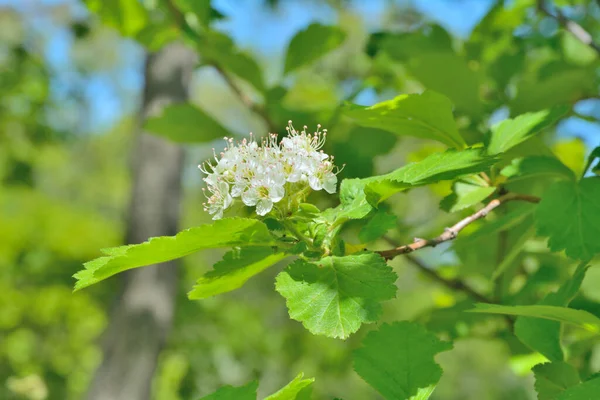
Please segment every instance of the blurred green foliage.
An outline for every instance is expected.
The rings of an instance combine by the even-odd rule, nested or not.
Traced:
[[[372,108],[347,104],[367,93],[379,101],[428,89],[446,95],[432,112],[439,116],[439,141],[456,147],[481,142],[522,116],[491,129],[499,114],[513,117],[529,111],[528,131],[495,152],[505,167],[496,177],[507,189],[540,195],[549,179],[567,179],[554,185],[553,194],[560,197],[563,186],[586,171],[586,155],[592,151],[581,140],[557,136],[555,126],[573,118],[598,125],[598,112],[583,114],[576,105],[599,96],[599,55],[535,9],[534,0],[496,1],[467,38],[461,38],[429,20],[408,3],[389,4],[374,30],[344,1],[328,2],[338,21],[309,26],[273,59],[242,49],[227,34],[213,29],[214,23],[227,17],[207,1],[173,1],[185,20],[184,25],[165,2],[85,1],[92,14],[61,16],[61,6],[21,11],[0,5],[0,331],[0,399],[81,399],[101,358],[100,341],[120,281],[114,278],[88,291],[72,293],[72,275],[104,248],[122,244],[130,186],[129,165],[135,122],[130,114],[106,131],[90,133],[68,122],[89,111],[77,92],[62,100],[52,94],[58,78],[48,58],[43,29],[34,29],[36,12],[48,13],[72,43],[72,61],[85,78],[115,67],[123,56],[111,49],[129,39],[152,51],[175,39],[184,39],[202,55],[192,104],[167,110],[160,121],[149,121],[148,129],[159,135],[173,127],[182,142],[205,142],[228,133],[264,132],[267,126],[213,75],[202,75],[216,67],[240,85],[282,131],[288,119],[311,127],[321,122],[329,131],[326,151],[347,165],[339,178],[361,178],[388,172],[441,151],[437,142],[423,139],[415,125],[419,116],[399,113],[396,103],[436,94],[409,96],[384,103],[389,118],[372,123]],[[313,390],[315,398],[380,398],[352,370],[352,351],[373,327],[365,327],[345,341],[311,335],[288,316],[283,299],[276,295],[273,284],[276,268],[250,280],[241,290],[200,301],[188,301],[184,293],[223,256],[217,251],[185,258],[174,326],[161,356],[153,386],[153,398],[161,400],[200,398],[224,385],[239,386],[258,378],[260,395],[276,392],[301,371],[317,380]],[[431,399],[534,399],[532,366],[546,360],[505,331],[502,317],[463,312],[473,307],[470,299],[423,277],[402,258],[390,262],[398,276],[399,297],[383,304],[383,321],[414,319],[445,339],[455,340],[454,349],[435,357],[445,372]],[[419,256],[447,278],[460,277],[479,289],[499,290],[506,305],[536,304],[572,276],[575,265],[560,253],[549,253],[542,239],[533,236],[533,208],[509,205],[506,210],[470,226],[451,246],[425,250]],[[415,237],[431,237],[469,213],[491,193],[469,174],[461,184],[438,183],[393,197],[382,213],[368,222],[351,222],[344,233],[350,243],[371,240],[388,231],[393,239],[407,244]],[[565,359],[578,370],[583,380],[600,370],[600,350],[597,339],[585,331],[564,326]],[[596,39],[600,38],[600,9],[595,1],[554,1]],[[201,208],[200,178],[186,171],[183,227],[192,227],[209,220]],[[571,306],[600,317],[599,275],[596,258]],[[582,180],[579,184],[586,215],[595,218],[593,197]],[[567,252],[584,256],[598,246],[564,241]],[[188,149],[190,164],[210,156],[210,144]],[[535,374],[555,381],[558,367],[534,369]],[[535,112],[557,106],[567,106],[567,112],[548,117]],[[549,127],[541,137],[525,140],[539,122]],[[500,267],[513,279],[499,278],[491,289],[489,280]],[[195,137],[194,123],[210,129],[209,136]],[[272,0],[255,6],[263,10],[286,6]],[[316,194],[312,200],[319,205],[332,206],[327,198]],[[598,229],[591,217],[581,222],[587,231]],[[557,215],[562,211],[548,207],[539,211]],[[542,231],[560,230],[561,226],[545,226]],[[511,163],[516,154],[527,159]],[[509,262],[502,264],[502,255],[510,255]]]

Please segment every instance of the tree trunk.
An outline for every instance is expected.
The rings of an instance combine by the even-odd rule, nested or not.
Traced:
[[[124,285],[104,336],[103,349],[103,362],[97,370],[87,396],[88,400],[148,400],[158,357],[172,323],[174,311],[177,283],[177,270],[175,261],[162,264],[130,270],[123,275]],[[133,183],[126,239],[128,243],[140,243],[152,236],[173,235],[177,232],[181,192],[181,178],[183,162],[183,151],[180,147],[154,136],[139,131],[133,150]],[[187,101],[190,78],[195,65],[195,55],[180,44],[171,44],[147,58],[145,68],[145,84],[141,114],[142,121],[149,116],[157,114],[169,103]]]

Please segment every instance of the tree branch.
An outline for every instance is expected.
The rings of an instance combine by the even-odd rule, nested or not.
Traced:
[[[594,42],[590,33],[585,30],[582,26],[566,17],[557,7],[554,14],[546,7],[544,0],[537,0],[537,7],[539,11],[547,16],[556,20],[559,24],[561,26],[583,43],[596,51],[600,56],[600,45]]]
[[[490,212],[502,204],[512,201],[517,200],[535,203],[539,202],[540,198],[533,196],[520,194],[509,193],[491,201],[482,209],[460,221],[451,227],[446,229],[442,234],[432,239],[417,239],[414,243],[400,246],[393,249],[381,251],[377,253],[388,260],[400,255],[409,253],[427,247],[434,247],[441,243],[455,239],[460,231],[475,221],[484,217]]]
[[[209,61],[206,65],[212,66],[222,77],[230,88],[247,108],[261,117],[267,125],[270,133],[276,133],[277,126],[268,114],[267,110],[261,105],[253,101],[250,97],[246,95],[232,78],[219,64],[213,61]],[[181,31],[185,33],[188,37],[194,41],[203,40],[200,36],[187,22],[183,14],[171,0],[166,0],[165,2],[177,25]]]

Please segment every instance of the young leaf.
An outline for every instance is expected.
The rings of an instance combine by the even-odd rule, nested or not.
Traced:
[[[361,230],[358,235],[362,243],[367,243],[375,240],[384,235],[389,230],[397,226],[398,217],[384,210],[378,210]]]
[[[536,219],[537,233],[541,236],[549,236],[548,247],[553,251],[560,251],[565,250],[567,255],[572,258],[585,260],[592,258],[595,254],[600,253],[600,198],[600,177],[589,177],[578,182],[570,181],[560,181],[555,183],[547,189],[536,211]]]
[[[374,180],[372,178],[367,178],[363,179],[344,179],[340,186],[340,206],[327,210],[324,213],[325,217],[338,220],[357,219],[361,219],[366,217],[370,213],[373,208],[368,202],[364,191],[366,184]]]
[[[532,349],[544,355],[551,361],[564,361],[564,356],[560,341],[561,329],[560,322],[528,317],[518,317],[514,328],[515,334],[521,341]],[[572,279],[563,284],[557,292],[549,294],[539,302],[540,305],[561,306],[566,307],[578,292],[585,275],[587,268],[584,262],[577,269]]]
[[[580,383],[580,378],[576,369],[572,366],[562,361],[548,363],[536,365],[533,369],[535,378],[535,389],[538,394],[538,400],[555,400],[557,396],[567,389]]]
[[[551,150],[554,155],[578,177],[583,176],[586,162],[585,160],[585,156],[588,150],[584,141],[578,137],[574,137],[570,139],[558,141],[552,145]]]
[[[291,40],[286,54],[284,72],[287,73],[302,66],[310,63],[314,61],[341,45],[346,37],[346,33],[339,28],[334,26],[327,26],[316,23],[313,23],[303,30],[298,32]]]
[[[314,378],[303,379],[304,374],[300,373],[288,384],[277,392],[265,398],[264,400],[296,400],[298,395],[302,390],[310,385],[314,382]]]
[[[383,324],[378,331],[372,331],[362,340],[362,347],[353,352],[354,369],[362,378],[386,398],[390,400],[407,399],[417,394],[419,388],[426,388],[437,383],[442,375],[442,369],[434,360],[434,356],[438,353],[452,349],[452,343],[440,341],[434,334],[427,331],[421,325],[411,322],[404,321],[391,324]]]
[[[464,181],[458,181],[453,184],[452,193],[440,201],[440,207],[444,210],[450,212],[456,212],[480,203],[496,191],[496,187],[482,186]]]
[[[367,107],[351,104],[346,104],[343,109],[343,113],[354,121],[358,125],[386,130],[401,136],[406,135],[439,141],[449,146],[461,149],[466,146],[464,140],[458,132],[452,113],[452,104],[446,97],[432,91],[426,91],[422,94],[408,94],[400,95],[391,100],[378,103]]]
[[[285,298],[291,318],[300,321],[313,334],[344,339],[359,329],[362,323],[371,323],[377,320],[382,311],[380,302],[394,297],[396,292],[395,280],[397,276],[382,257],[372,252],[342,257],[327,257],[315,262],[308,262],[304,260],[297,260],[278,275],[276,282],[276,290]]]
[[[244,248],[227,252],[222,260],[214,265],[214,270],[210,271],[200,278],[192,290],[188,294],[188,299],[203,299],[240,288],[250,278],[285,258],[287,254],[280,252],[275,254],[272,248],[266,247],[258,247],[254,248]]]
[[[461,151],[451,150],[441,153],[434,153],[419,162],[409,164],[388,174],[374,177],[364,180],[367,199],[370,204],[376,205],[396,193],[414,187],[426,185],[444,180],[451,180],[466,175],[483,171],[493,164],[496,160],[483,154],[482,149],[467,149]]]
[[[430,386],[423,388],[419,388],[419,389],[415,395],[409,398],[411,399],[408,400],[428,400],[433,393],[435,389],[436,385],[430,385]]]
[[[199,400],[257,400],[257,395],[258,381],[255,380],[243,386],[237,387],[230,386],[228,385],[220,388],[215,392],[209,395],[203,397]]]
[[[571,324],[587,330],[596,334],[600,333],[600,318],[584,310],[579,310],[563,307],[543,305],[517,306],[507,306],[481,303],[477,303],[475,309],[468,310],[468,312],[499,314],[521,316],[531,317],[552,320]]]
[[[164,137],[179,143],[202,143],[227,136],[231,136],[230,132],[214,119],[197,107],[191,104],[177,104],[166,107],[163,111],[161,115],[150,117],[144,125],[144,129],[153,134]]]
[[[239,218],[227,218],[216,221],[212,224],[203,225],[185,230],[173,236],[154,237],[140,244],[117,247],[102,250],[105,256],[95,259],[84,264],[85,268],[74,275],[77,280],[75,290],[81,289],[96,283],[120,272],[134,268],[165,262],[188,255],[203,249],[237,246],[269,246],[275,243],[274,239],[264,224],[258,220]]]
[[[556,400],[590,400],[598,398],[598,394],[600,393],[600,377],[597,377],[589,380],[567,389],[556,397]]]
[[[532,156],[513,160],[511,164],[502,169],[501,174],[506,177],[510,178],[509,182],[513,182],[525,179],[536,179],[544,178],[570,180],[574,180],[575,176],[572,170],[566,166],[558,159],[554,157],[540,156]]]
[[[513,119],[508,119],[503,121],[492,127],[491,132],[490,142],[488,146],[488,154],[493,155],[502,153],[524,141],[548,126],[552,125],[556,121],[568,110],[563,106],[531,113],[523,114]]]

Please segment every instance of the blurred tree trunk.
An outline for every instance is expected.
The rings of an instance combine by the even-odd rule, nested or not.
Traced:
[[[112,314],[103,342],[103,362],[97,370],[87,396],[91,400],[146,400],[150,398],[150,389],[158,358],[172,324],[176,297],[177,273],[176,262],[169,263],[131,270],[125,274],[123,288]],[[138,132],[133,150],[133,183],[126,243],[141,243],[151,236],[172,235],[177,232],[181,192],[181,178],[183,162],[183,149],[148,133]],[[145,85],[141,113],[141,120],[158,113],[168,104],[187,100],[189,83],[195,64],[195,55],[180,44],[170,44],[157,53],[148,56],[145,67]]]

